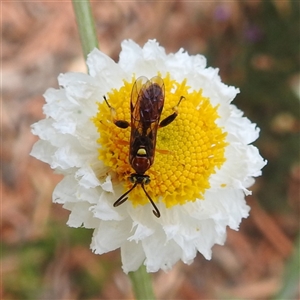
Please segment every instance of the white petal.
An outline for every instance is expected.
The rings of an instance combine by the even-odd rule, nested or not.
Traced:
[[[94,231],[91,246],[91,248],[95,254],[102,254],[116,249],[121,247],[124,242],[126,241],[131,229],[131,224],[128,219],[128,222],[110,221],[101,221],[97,229]]]
[[[226,130],[229,134],[228,135],[228,140],[231,142],[237,142],[241,143],[242,142],[246,144],[249,144],[253,142],[258,138],[260,130],[256,126],[256,124],[252,123],[251,123],[249,119],[245,117],[243,117],[243,112],[237,109],[234,105],[230,105],[231,110],[230,115],[226,124]]]
[[[122,244],[121,249],[121,255],[123,266],[122,265],[123,270],[126,274],[131,271],[135,271],[141,266],[145,259],[145,254],[142,247],[142,244],[134,241],[131,242],[127,241]]]
[[[130,241],[135,241],[137,242],[146,238],[147,237],[151,236],[154,232],[154,229],[149,227],[145,226],[142,224],[135,222],[133,224],[133,228],[135,228],[134,234],[127,239]]]
[[[55,138],[57,133],[57,132],[53,127],[54,120],[51,118],[47,118],[42,120],[41,120],[31,126],[32,130],[32,132],[34,135],[38,135],[42,140],[51,140]]]
[[[51,145],[48,141],[40,140],[34,144],[32,149],[30,155],[35,157],[38,159],[51,165],[52,163],[52,156],[54,155],[56,148]]]
[[[70,213],[69,219],[67,223],[68,226],[77,228],[82,226],[82,225],[86,228],[94,228],[99,225],[99,220],[94,218],[93,217],[92,213],[88,211],[90,204],[86,202],[81,202],[79,203],[73,203],[72,206],[64,205],[64,208],[71,210],[71,215]]]
[[[112,205],[113,201],[109,202],[109,198],[113,198],[110,196],[108,196],[108,193],[103,192],[100,196],[99,200],[95,206],[91,207],[91,211],[93,212],[93,215],[97,218],[101,220],[109,221],[116,220],[114,221],[119,221],[124,219],[116,210]]]
[[[100,183],[94,172],[90,166],[85,166],[81,168],[75,173],[75,178],[77,179],[79,184],[86,188],[93,188],[100,185]]]
[[[103,190],[109,192],[111,192],[112,194],[113,190],[113,185],[111,180],[111,176],[109,175],[105,178],[105,182],[104,182],[100,184]]]
[[[63,87],[66,93],[68,100],[75,105],[80,105],[78,104],[86,100],[87,98],[91,98],[92,95],[99,89],[99,85],[97,83],[96,79],[86,74],[82,73],[75,73],[69,72],[71,73],[61,74],[58,76],[59,85]]]
[[[94,49],[88,56],[87,63],[89,70],[90,75],[96,79],[97,81],[102,83],[104,94],[111,90],[113,87],[117,88],[121,87],[123,83],[123,79],[126,78],[126,74],[119,65],[115,63],[112,59],[97,49]]]
[[[157,232],[155,236],[148,237],[143,240],[142,243],[146,258],[145,263],[148,272],[156,272],[160,269],[166,271],[172,268],[173,265],[180,259],[182,250],[174,241],[166,241],[166,238],[163,232]]]
[[[76,202],[77,200],[76,194],[77,186],[77,181],[75,180],[73,175],[68,175],[70,176],[65,176],[57,185],[53,191],[52,200],[55,203],[59,203]]]

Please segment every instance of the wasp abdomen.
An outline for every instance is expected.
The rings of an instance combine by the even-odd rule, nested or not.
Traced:
[[[150,168],[151,164],[152,164],[150,159],[147,157],[147,153],[145,149],[144,148],[140,148],[137,152],[135,156],[134,155],[130,163],[132,167],[138,175],[139,174],[143,174]]]

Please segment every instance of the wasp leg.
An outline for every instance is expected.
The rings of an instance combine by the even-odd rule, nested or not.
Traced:
[[[155,151],[161,154],[172,154],[173,152],[173,151],[162,149],[157,149],[156,147]]]
[[[116,139],[116,143],[122,145],[127,146],[129,143],[129,141],[125,141],[125,140],[118,139],[117,141]]]
[[[117,127],[125,129],[126,128],[130,126],[130,123],[124,120],[118,120],[116,117],[116,112],[115,108],[112,107],[107,100],[105,96],[103,96],[104,99],[110,110],[111,115],[113,122]]]
[[[160,216],[160,212],[159,210],[149,195],[146,190],[143,183],[141,185],[145,193],[152,205],[154,209],[153,212],[153,213],[158,219]]]
[[[116,207],[124,203],[128,198],[129,197],[125,197],[137,186],[138,183],[136,182],[131,188],[120,197],[117,199],[113,205],[115,207]]]
[[[179,101],[177,105],[174,108],[173,106],[174,113],[162,120],[159,125],[159,128],[164,127],[170,124],[170,123],[174,121],[178,114],[178,107],[180,104],[183,98],[184,99],[186,98],[183,96],[181,96]]]

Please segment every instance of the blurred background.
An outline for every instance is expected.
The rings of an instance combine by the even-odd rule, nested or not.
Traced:
[[[299,299],[299,258],[296,251],[299,246],[299,202],[300,170],[299,147],[300,115],[299,105],[300,95],[299,48],[300,24],[299,1],[280,0],[276,1],[168,1],[97,1],[91,3],[101,49],[117,61],[122,40],[130,38],[142,45],[149,39],[157,39],[167,52],[174,52],[183,47],[191,54],[201,53],[207,57],[209,66],[219,68],[223,83],[240,87],[241,93],[233,102],[254,122],[261,128],[261,136],[255,144],[269,164],[263,169],[263,176],[258,179],[253,187],[253,195],[247,199],[251,209],[250,217],[242,222],[239,232],[228,230],[228,237],[225,246],[214,246],[213,259],[207,262],[200,254],[190,267],[179,263],[168,273],[158,272],[153,277],[157,299]],[[120,252],[116,251],[100,256],[94,255],[89,249],[92,231],[85,229],[73,229],[65,226],[69,214],[60,205],[51,203],[52,190],[62,177],[54,174],[49,166],[29,156],[32,146],[36,139],[30,132],[30,125],[42,118],[43,94],[48,87],[57,87],[57,75],[69,71],[86,72],[85,66],[71,2],[67,1],[57,2],[44,1],[18,2],[5,0],[1,5],[2,38],[1,145],[1,184],[2,190],[1,225],[2,247],[1,268],[2,276],[0,299],[133,299],[128,277],[121,271]]]

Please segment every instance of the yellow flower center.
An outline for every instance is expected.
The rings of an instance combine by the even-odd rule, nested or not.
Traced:
[[[205,190],[210,188],[209,178],[225,161],[226,133],[215,123],[218,117],[217,108],[212,106],[209,99],[202,96],[202,91],[190,91],[185,79],[181,84],[170,78],[169,74],[163,79],[165,87],[165,102],[160,121],[174,112],[172,108],[176,106],[181,96],[185,96],[178,108],[178,117],[166,127],[159,128],[157,134],[157,140],[154,163],[145,174],[150,176],[151,182],[144,187],[154,202],[162,201],[168,207],[203,198]],[[100,135],[98,142],[101,145],[99,149],[99,157],[115,174],[118,180],[124,183],[124,192],[134,185],[127,178],[134,172],[128,160],[129,154],[130,126],[125,129],[119,128],[112,122],[110,109],[104,101],[98,104],[98,111],[93,121]],[[130,82],[124,81],[124,85],[119,90],[113,89],[107,96],[108,103],[116,109],[116,119],[130,121],[130,98],[135,79]],[[143,205],[149,202],[141,187],[137,186],[128,196],[133,205],[139,204]]]

